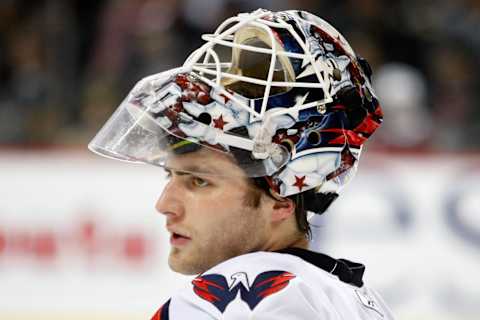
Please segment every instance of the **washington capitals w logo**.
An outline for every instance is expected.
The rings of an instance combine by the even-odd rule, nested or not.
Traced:
[[[222,314],[231,301],[235,299],[239,290],[241,299],[247,303],[252,311],[264,298],[280,291],[288,285],[290,280],[296,276],[286,271],[268,271],[260,274],[256,277],[251,286],[249,285],[247,275],[243,272],[236,273],[231,276],[232,282],[230,286],[227,282],[227,280],[223,275],[217,274],[211,274],[198,277],[192,281],[194,292],[201,298],[213,304]]]

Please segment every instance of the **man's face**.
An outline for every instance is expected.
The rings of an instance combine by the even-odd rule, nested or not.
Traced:
[[[198,151],[172,157],[168,159],[166,165],[170,178],[156,205],[156,209],[166,216],[166,226],[171,235],[170,241],[171,247],[169,258],[169,264],[172,270],[185,274],[196,274],[201,273],[217,264],[230,258],[241,254],[262,249],[267,241],[269,232],[268,201],[262,198],[258,207],[254,207],[249,204],[247,194],[251,194],[252,188],[242,170],[227,156],[218,152],[203,148]]]

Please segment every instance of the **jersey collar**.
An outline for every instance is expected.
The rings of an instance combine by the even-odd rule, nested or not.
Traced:
[[[363,287],[363,282],[362,278],[366,267],[363,264],[357,263],[344,259],[335,259],[327,255],[304,249],[298,248],[286,248],[274,252],[289,254],[296,256],[316,266],[321,269],[338,277],[343,282],[359,287]]]

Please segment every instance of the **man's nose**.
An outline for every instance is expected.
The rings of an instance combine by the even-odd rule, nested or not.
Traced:
[[[169,219],[181,217],[184,213],[184,205],[183,207],[184,199],[184,193],[176,178],[171,178],[163,190],[155,206],[156,210],[160,213],[166,215]]]

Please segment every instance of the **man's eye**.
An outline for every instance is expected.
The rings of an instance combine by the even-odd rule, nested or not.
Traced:
[[[205,180],[198,177],[192,177],[192,181],[195,186],[198,187],[205,187],[209,185],[209,183]]]

